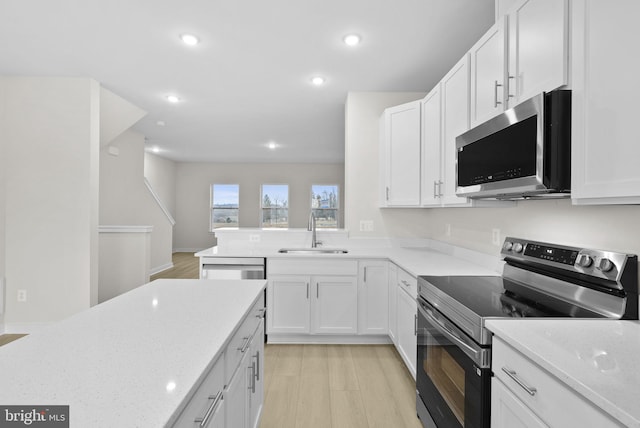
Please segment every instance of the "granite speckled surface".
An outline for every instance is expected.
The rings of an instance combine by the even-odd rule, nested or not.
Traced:
[[[166,280],[154,281],[0,348],[0,402],[4,405],[70,405],[71,427],[160,427],[173,421],[185,400],[203,377],[257,299],[262,297],[266,281]]]
[[[640,321],[561,319],[563,320],[542,320],[538,319],[510,320],[487,320],[486,327],[513,347],[531,359],[605,412],[629,427],[640,427]]]

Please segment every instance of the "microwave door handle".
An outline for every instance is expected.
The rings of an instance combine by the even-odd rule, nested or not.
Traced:
[[[478,351],[470,346],[464,342],[458,337],[451,332],[443,323],[438,320],[420,305],[419,304],[418,308],[422,314],[429,321],[437,328],[437,330],[450,340],[457,345],[468,355],[475,361],[479,360],[478,359]]]

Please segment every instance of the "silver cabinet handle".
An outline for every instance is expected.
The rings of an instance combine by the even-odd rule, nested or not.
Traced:
[[[514,370],[510,369],[506,367],[502,367],[502,371],[506,374],[520,386],[530,395],[533,396],[537,393],[537,389],[529,386],[517,376],[517,372]]]
[[[439,180],[441,181],[438,181],[438,197],[442,197],[443,196],[442,189],[443,181]]]
[[[515,76],[508,75],[506,90],[507,96],[507,101],[508,103],[510,98],[515,98],[515,95],[512,95],[511,92],[511,86],[512,79],[515,79]]]
[[[417,331],[418,327],[417,326],[418,322],[418,318],[417,314],[415,315],[414,316],[414,335],[417,336]]]
[[[318,283],[314,284],[316,285],[316,296],[318,300],[319,298],[319,285]]]
[[[240,353],[244,353],[246,350],[248,346],[250,341],[250,337],[243,337],[243,344],[239,347],[236,349],[242,352]]]
[[[219,391],[216,396],[209,396],[209,399],[213,399],[212,403],[207,410],[204,416],[196,418],[194,422],[198,423],[201,428],[205,427],[208,423],[209,418],[214,414],[217,408],[221,402],[223,398],[223,391]]]
[[[256,315],[256,318],[260,318],[261,319],[265,317],[266,309],[264,308],[260,308],[262,309],[259,309]]]
[[[388,202],[389,198],[389,187],[386,187],[386,199]]]
[[[367,267],[365,266],[364,268],[363,279],[366,284],[367,278]]]
[[[308,300],[309,298],[309,284],[307,281],[306,286],[306,296]]]
[[[256,370],[256,363],[254,362],[252,362],[252,366],[248,368],[252,371],[251,380],[251,385],[247,388],[250,389],[252,393],[255,393],[256,391],[256,380],[255,376]]]
[[[438,181],[434,181],[433,184],[433,196],[434,198],[438,197],[437,192]]]
[[[256,371],[255,376],[258,381],[260,380],[260,351],[256,351]]]
[[[498,87],[502,87],[503,85],[498,83],[497,79],[496,81],[495,79],[494,88],[494,108],[498,106],[499,104],[503,104],[502,103],[501,101],[498,101]]]
[[[401,280],[401,283],[405,285],[406,287],[410,287],[411,284],[404,280]]]

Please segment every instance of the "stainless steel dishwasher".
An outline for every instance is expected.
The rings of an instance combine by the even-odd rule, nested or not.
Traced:
[[[207,257],[202,262],[200,276],[203,279],[265,279],[265,258],[245,257],[232,258],[224,257]]]

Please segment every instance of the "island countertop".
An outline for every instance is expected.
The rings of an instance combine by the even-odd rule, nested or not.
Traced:
[[[181,405],[192,393],[256,301],[262,298],[266,280],[229,281],[225,280],[163,280],[154,281],[0,348],[0,404],[5,405],[70,405],[70,427],[160,427],[173,422],[181,409]]]

